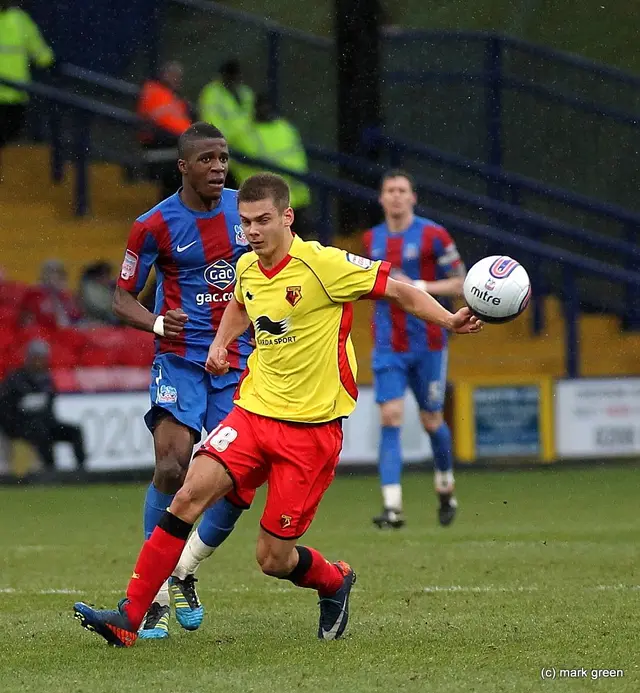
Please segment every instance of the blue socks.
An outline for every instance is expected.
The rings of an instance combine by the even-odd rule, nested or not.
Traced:
[[[434,465],[437,471],[446,472],[452,471],[453,467],[452,446],[452,439],[450,429],[446,423],[443,423],[436,431],[429,434],[434,457]]]
[[[145,539],[148,539],[165,511],[169,506],[173,500],[174,494],[166,494],[157,490],[152,482],[148,487],[145,498],[143,521],[144,533]]]
[[[402,471],[402,456],[400,438],[400,433],[401,429],[399,427],[383,426],[381,430],[381,436],[379,446],[379,470],[381,485],[384,486],[400,484]]]
[[[197,529],[197,532],[202,542],[210,547],[215,548],[224,542],[232,531],[236,522],[244,510],[234,505],[224,498],[222,498],[205,511],[202,520]]]

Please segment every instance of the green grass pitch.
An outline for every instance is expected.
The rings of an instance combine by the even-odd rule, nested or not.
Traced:
[[[0,489],[0,690],[4,693],[250,692],[271,693],[330,691],[468,693],[526,692],[539,690],[640,692],[638,653],[640,580],[639,567],[638,468],[594,468],[507,472],[472,472],[458,474],[459,517],[449,529],[437,527],[430,475],[410,474],[404,479],[408,525],[403,531],[381,532],[372,527],[370,518],[379,508],[379,494],[375,477],[339,477],[328,493],[306,541],[333,559],[347,559],[358,571],[348,635],[342,642],[318,642],[316,594],[261,575],[253,558],[262,495],[229,540],[200,571],[200,594],[207,610],[206,621],[197,633],[182,632],[173,619],[169,641],[139,642],[130,650],[113,649],[72,620],[72,603],[78,599],[113,607],[128,579],[140,545],[142,485]],[[589,678],[541,681],[541,669],[586,669]],[[592,669],[622,669],[624,677],[597,681],[590,678]]]

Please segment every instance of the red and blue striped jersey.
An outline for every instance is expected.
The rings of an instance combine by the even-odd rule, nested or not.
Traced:
[[[461,264],[461,259],[452,238],[446,230],[429,219],[415,216],[411,225],[402,232],[390,233],[385,222],[364,233],[364,244],[366,253],[372,260],[387,260],[392,266],[414,280],[434,281],[450,277]],[[381,351],[405,352],[438,351],[446,347],[447,335],[444,329],[436,325],[422,321],[406,313],[396,306],[385,301],[377,301],[374,310],[374,349]]]
[[[152,267],[155,267],[157,283],[155,309],[156,314],[165,314],[168,310],[181,308],[189,318],[179,338],[172,340],[156,338],[156,353],[174,353],[196,363],[203,364],[225,308],[232,297],[236,279],[236,263],[239,257],[250,249],[242,228],[237,210],[237,191],[225,188],[215,211],[199,212],[186,207],[177,193],[164,200],[136,220],[131,230],[117,286],[137,295],[143,289]],[[248,331],[228,347],[231,368],[244,369],[251,350],[250,335]]]

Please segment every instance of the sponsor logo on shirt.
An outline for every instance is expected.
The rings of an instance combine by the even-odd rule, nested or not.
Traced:
[[[137,254],[127,249],[124,258],[121,269],[121,277],[123,280],[127,280],[134,276],[137,266],[139,258]]]
[[[236,273],[235,269],[230,263],[225,260],[220,259],[208,266],[204,272],[204,280],[211,286],[219,290],[218,292],[204,292],[196,294],[195,299],[198,306],[214,303],[228,303],[234,295],[232,290],[223,291],[226,289],[230,289],[236,280]]]
[[[235,282],[236,278],[235,268],[225,260],[220,259],[210,265],[205,269],[204,274],[205,281],[210,285],[220,290],[224,290]]]
[[[260,346],[268,346],[293,343],[297,340],[295,335],[285,336],[290,327],[290,321],[288,318],[278,321],[274,321],[266,315],[258,317],[254,322],[256,332],[258,333],[257,344]],[[269,336],[268,337],[260,336],[261,332],[266,332]]]
[[[368,269],[372,267],[373,261],[367,258],[362,257],[351,253],[347,253],[346,257],[349,262],[363,269]]]

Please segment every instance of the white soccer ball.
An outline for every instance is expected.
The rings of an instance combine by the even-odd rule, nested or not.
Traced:
[[[475,315],[487,323],[503,323],[514,319],[524,311],[529,302],[531,294],[531,287],[529,277],[525,269],[515,260],[507,256],[490,256],[482,259],[470,268],[464,282],[464,297],[468,306]]]

